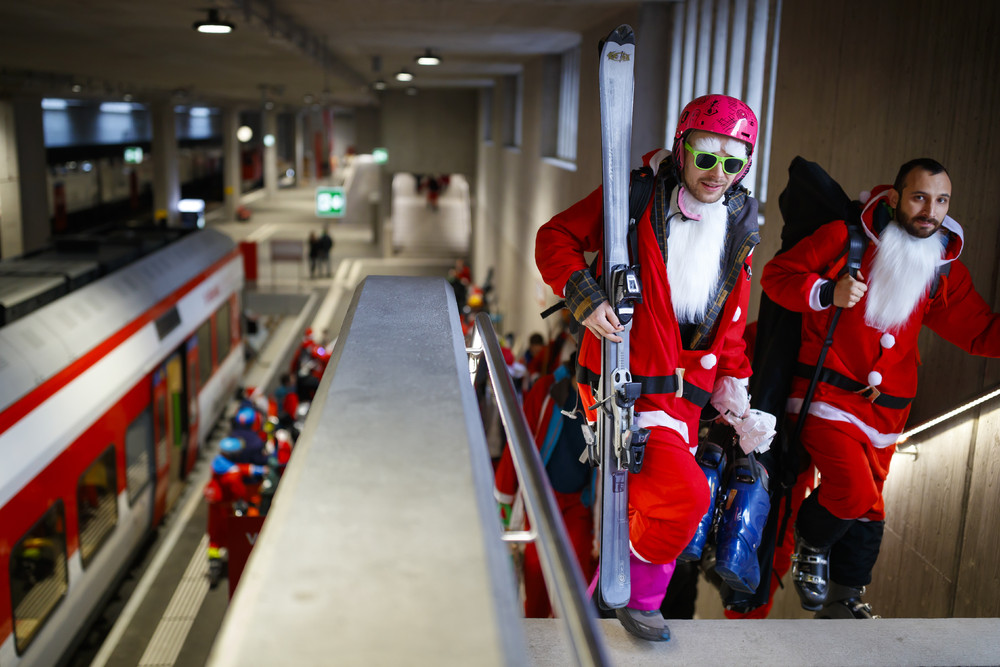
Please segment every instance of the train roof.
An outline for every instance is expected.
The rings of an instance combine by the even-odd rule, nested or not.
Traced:
[[[107,339],[171,294],[206,271],[235,248],[234,240],[222,233],[211,229],[174,235],[172,242],[167,234],[158,235],[162,242],[147,246],[144,253],[125,265],[71,291],[66,288],[62,294],[48,299],[57,282],[66,287],[70,273],[31,276],[3,275],[3,266],[15,263],[30,264],[29,257],[20,258],[14,262],[0,262],[0,303],[5,308],[17,306],[16,299],[36,299],[38,304],[0,328],[0,410],[3,410]],[[102,256],[115,255],[107,249],[114,246],[95,244],[91,256],[99,264]],[[41,253],[37,256],[49,262],[56,255]],[[148,238],[135,242],[132,247],[149,242]]]

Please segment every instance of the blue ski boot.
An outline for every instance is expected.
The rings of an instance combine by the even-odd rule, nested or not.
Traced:
[[[717,551],[716,555],[715,572],[734,590],[753,593],[759,585],[760,573],[757,551],[761,543],[762,535],[767,520],[770,507],[767,471],[751,457],[737,459],[732,473],[730,487],[725,501],[716,536]]]
[[[695,456],[696,461],[702,469],[706,476],[710,492],[710,506],[701,520],[691,541],[678,557],[678,561],[696,561],[700,559],[709,534],[711,530],[717,507],[721,478],[726,466],[726,458],[723,450],[719,445],[706,441],[700,444]]]

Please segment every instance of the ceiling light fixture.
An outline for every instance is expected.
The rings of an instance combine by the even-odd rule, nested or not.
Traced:
[[[414,76],[413,74],[405,70],[401,70],[396,73],[395,77],[397,81],[404,82],[408,82],[413,80]]]
[[[387,84],[384,80],[380,78],[373,83],[373,88],[378,91],[386,90]]]
[[[417,64],[424,66],[435,66],[440,64],[441,60],[437,55],[434,55],[430,48],[426,49],[424,54],[415,58]]]
[[[193,24],[193,28],[198,32],[210,34],[226,34],[232,32],[236,26],[230,22],[221,20],[219,10],[213,8],[208,10],[208,16],[206,21],[198,21]]]

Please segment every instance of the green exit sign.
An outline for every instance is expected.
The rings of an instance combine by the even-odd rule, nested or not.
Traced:
[[[124,148],[124,162],[128,164],[141,164],[143,161],[143,151],[141,147],[137,146],[133,146]]]
[[[388,150],[385,148],[375,148],[372,152],[373,160],[375,163],[380,164],[386,163],[388,159]]]
[[[316,193],[316,213],[318,217],[343,217],[346,205],[346,198],[342,187],[318,187]]]

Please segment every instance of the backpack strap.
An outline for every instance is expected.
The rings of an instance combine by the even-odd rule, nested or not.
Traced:
[[[649,204],[652,198],[654,182],[654,176],[652,168],[647,166],[631,171],[629,202],[629,219],[628,238],[630,258],[630,264],[632,268],[638,270],[639,266],[638,257],[637,225]]]

